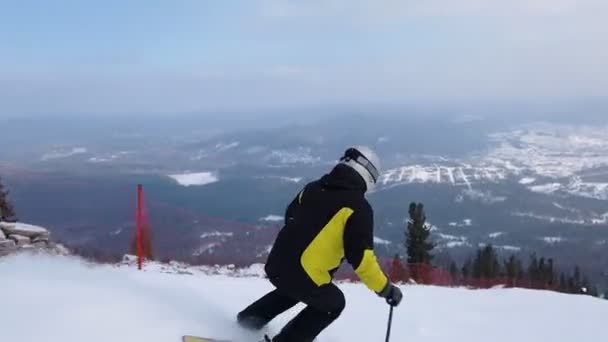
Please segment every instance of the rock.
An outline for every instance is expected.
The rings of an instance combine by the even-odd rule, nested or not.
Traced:
[[[6,240],[6,238],[7,238],[2,229],[0,229],[0,241]]]
[[[70,253],[69,249],[60,244],[56,244],[53,248],[53,249],[57,254],[65,256],[69,255]]]
[[[17,248],[15,241],[11,240],[2,240],[4,241],[0,241],[0,255],[5,255],[10,253],[16,250]]]
[[[35,243],[33,244],[40,242],[47,244],[49,243],[49,237],[47,236],[39,236],[32,239],[32,243]]]
[[[27,245],[31,243],[31,239],[29,237],[17,234],[11,234],[10,236],[9,234],[9,238],[15,242],[18,247],[21,247]]]
[[[37,226],[26,224],[20,223],[16,223],[0,222],[0,228],[5,231],[8,235],[14,234],[29,237],[27,238],[45,237],[47,238],[51,235],[47,229]]]
[[[16,246],[16,244],[14,240],[2,240],[4,241],[0,241],[0,248],[15,248]]]
[[[33,242],[33,246],[38,249],[44,249],[48,247],[47,243],[44,241],[36,241],[38,242]]]

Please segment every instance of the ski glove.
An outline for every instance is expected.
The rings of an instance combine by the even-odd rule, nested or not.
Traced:
[[[398,287],[394,285],[389,282],[385,287],[378,295],[386,299],[387,303],[392,306],[398,306],[400,303],[403,297],[402,293],[399,287]]]

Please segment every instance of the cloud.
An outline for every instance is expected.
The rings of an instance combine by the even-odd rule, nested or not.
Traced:
[[[139,35],[133,41],[143,45],[132,51],[111,47],[93,48],[85,57],[101,51],[109,56],[125,54],[123,63],[81,57],[88,46],[75,45],[26,54],[41,57],[30,63],[0,58],[0,113],[41,112],[147,112],[160,113],[218,109],[255,111],[264,109],[332,104],[358,105],[379,103],[450,107],[462,104],[539,102],[549,104],[559,101],[608,98],[608,0],[260,0],[244,11],[210,21],[180,19],[189,24],[167,26],[167,33],[146,36],[153,45],[146,45]],[[58,63],[65,58],[48,58],[47,53],[66,57],[68,62]]]
[[[285,0],[262,0],[260,7],[260,12],[263,16],[288,18],[301,17],[347,17],[359,19],[395,19],[422,16],[446,16],[479,15],[489,16],[566,14],[570,12],[581,10],[588,10],[605,6],[605,1],[601,0],[512,0],[508,1],[500,0],[311,0],[307,1]]]

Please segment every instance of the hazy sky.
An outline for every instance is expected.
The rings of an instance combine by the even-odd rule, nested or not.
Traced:
[[[538,103],[544,106],[570,101],[608,98],[608,0],[219,0],[163,1],[141,0],[69,1],[0,0],[0,115],[155,113],[226,110],[262,111],[268,109],[331,105],[414,105],[428,108],[496,104]]]

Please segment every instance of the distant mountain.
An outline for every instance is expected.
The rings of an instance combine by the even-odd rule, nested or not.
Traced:
[[[608,126],[532,124],[500,127],[484,120],[400,120],[391,125],[384,121],[352,117],[348,123],[335,119],[313,124],[223,133],[192,139],[143,138],[120,146],[76,142],[58,147],[36,150],[7,163],[0,160],[0,171],[13,195],[20,217],[47,226],[72,245],[91,246],[110,252],[126,252],[133,232],[134,194],[136,184],[143,183],[147,196],[156,251],[159,257],[180,257],[190,260],[262,260],[280,226],[285,206],[304,184],[328,171],[345,148],[352,144],[370,144],[382,155],[384,172],[377,190],[368,196],[376,212],[376,245],[381,254],[404,253],[402,245],[408,203],[412,201],[424,202],[433,231],[440,253],[462,260],[476,247],[491,243],[505,254],[537,252],[552,256],[568,265],[579,263],[599,279],[608,268],[608,151]]]

